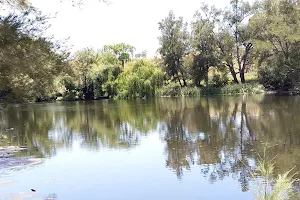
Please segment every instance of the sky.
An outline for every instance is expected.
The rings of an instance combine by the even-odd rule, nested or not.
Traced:
[[[139,0],[112,0],[109,5],[101,3],[97,0],[83,0],[84,4],[81,8],[73,7],[71,2],[66,0],[30,0],[31,4],[41,10],[45,14],[52,14],[57,13],[55,18],[49,22],[53,25],[47,30],[47,34],[52,35],[59,40],[69,38],[68,45],[71,45],[71,52],[87,47],[91,47],[99,50],[103,45],[119,43],[121,42],[129,44],[136,48],[136,54],[146,49],[148,58],[154,56],[159,46],[157,37],[161,34],[158,28],[158,23],[167,16],[170,10],[173,10],[176,16],[182,16],[186,22],[190,22],[194,14],[200,7],[202,2],[222,8],[229,4],[229,0]]]

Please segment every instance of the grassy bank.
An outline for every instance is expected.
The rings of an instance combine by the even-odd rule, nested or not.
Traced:
[[[182,88],[178,86],[172,85],[165,86],[161,88],[160,88],[156,91],[156,95],[157,97],[184,96],[190,96],[211,95],[225,95],[246,94],[258,94],[265,93],[265,90],[263,86],[257,83],[248,83],[243,85],[241,84],[233,84],[218,88],[216,87],[205,87],[201,88],[195,87],[184,87]]]

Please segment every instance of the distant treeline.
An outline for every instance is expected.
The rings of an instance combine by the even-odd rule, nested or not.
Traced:
[[[180,95],[179,90],[187,94],[195,94],[198,90],[223,93],[227,92],[217,88],[232,87],[231,93],[238,92],[245,88],[244,84],[250,81],[262,84],[266,90],[289,90],[298,91],[300,83],[300,12],[297,2],[282,0],[265,0],[252,4],[239,0],[232,0],[230,4],[226,9],[222,10],[202,4],[200,10],[196,11],[192,22],[187,24],[182,17],[176,18],[174,13],[170,11],[169,15],[157,25],[162,34],[159,38],[160,47],[157,52],[161,55],[151,59],[147,59],[147,51],[135,52],[135,48],[131,45],[122,43],[109,45],[95,49],[86,48],[70,55],[64,43],[44,36],[44,32],[49,25],[47,16],[43,16],[40,12],[23,1],[0,1],[1,5],[8,5],[12,6],[10,14],[0,16],[0,98],[9,102],[26,101],[39,101],[56,99],[71,100],[87,100],[103,98],[134,98],[167,95]],[[225,86],[229,84],[242,86]]]

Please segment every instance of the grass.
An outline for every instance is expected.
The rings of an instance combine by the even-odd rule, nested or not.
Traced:
[[[241,84],[233,84],[227,85],[223,87],[218,88],[216,87],[205,87],[201,88],[195,87],[185,87],[181,88],[180,86],[172,84],[165,86],[161,88],[156,92],[156,96],[160,97],[164,97],[185,96],[191,96],[212,95],[225,95],[246,94],[257,94],[264,93],[265,91],[263,86],[257,83],[248,83],[243,85]]]

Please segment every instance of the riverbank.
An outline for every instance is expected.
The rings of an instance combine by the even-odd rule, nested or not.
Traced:
[[[262,94],[267,92],[267,90],[261,85],[257,83],[248,83],[243,85],[241,84],[234,84],[226,85],[223,87],[212,87],[214,86],[198,88],[200,87],[181,87],[172,85],[168,86],[165,86],[161,88],[156,92],[156,96],[159,97],[168,97],[173,96],[171,97],[180,96],[198,96],[205,95],[203,96],[218,95],[227,95],[248,94]]]
[[[165,97],[191,97],[202,96],[225,95],[229,95],[252,94],[262,94],[285,95],[300,95],[300,90],[273,90],[267,89],[262,85],[256,82],[250,82],[245,84],[229,84],[222,87],[216,87],[212,86],[206,87],[194,87],[190,86],[184,87],[180,87],[179,85],[175,84],[164,85],[164,86],[157,89],[152,96],[142,96],[138,95],[134,99],[142,98]],[[50,99],[40,99],[35,102],[48,102],[67,101],[65,102],[72,101],[85,101],[85,99],[79,98],[76,94],[73,98],[67,97],[69,98],[64,98],[61,96],[53,97]],[[113,97],[104,96],[106,97],[100,97],[92,99],[93,100],[116,99],[133,99],[133,97],[129,97],[117,95]],[[1,101],[0,102],[9,103],[17,103],[19,102]]]

